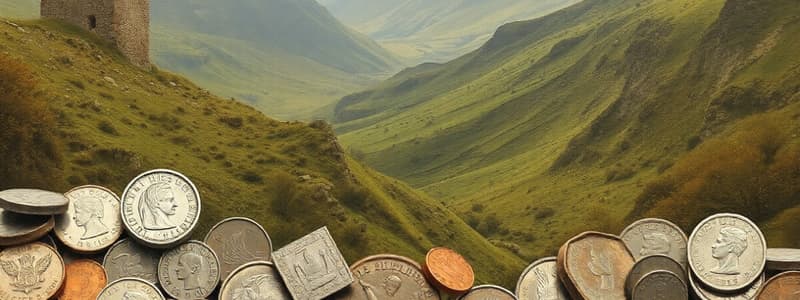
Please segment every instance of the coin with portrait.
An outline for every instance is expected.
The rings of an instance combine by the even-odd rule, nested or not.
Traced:
[[[263,261],[257,261],[244,264],[232,272],[220,287],[219,300],[258,300],[263,299],[284,300],[288,300],[292,299],[275,267],[271,262]]]
[[[55,235],[62,243],[74,251],[81,253],[94,253],[102,251],[115,243],[121,234],[122,222],[119,213],[119,198],[111,191],[101,186],[80,186],[69,191],[64,195],[70,200],[67,212],[56,217],[55,224]]]
[[[158,250],[147,248],[136,243],[130,239],[122,239],[110,247],[103,259],[103,266],[105,269],[108,277],[108,281],[114,281],[126,277],[133,277],[142,279],[154,284],[158,284],[158,264],[161,254]]]
[[[121,278],[111,283],[103,289],[97,298],[97,300],[165,300],[165,298],[159,289],[151,283],[138,278]]]
[[[225,280],[231,272],[240,266],[253,261],[271,261],[272,245],[271,240],[269,236],[262,226],[252,219],[240,217],[232,217],[219,222],[208,232],[204,240],[205,243],[214,250],[220,260],[221,280]]]
[[[543,300],[563,300],[567,299],[567,293],[557,277],[556,257],[548,257],[536,261],[527,267],[523,272],[518,281],[516,289],[516,294],[520,299]]]
[[[680,227],[669,221],[655,218],[647,218],[635,222],[624,229],[620,236],[636,260],[646,256],[659,254],[669,256],[682,265],[684,269],[688,269],[687,246],[687,242],[688,238]]]
[[[390,254],[381,254],[367,257],[351,265],[350,269],[355,281],[349,288],[336,295],[333,299],[364,300],[373,300],[384,299],[388,300],[397,299],[436,300],[440,299],[436,289],[427,282],[422,272],[419,264],[409,258]]]
[[[167,294],[178,299],[202,299],[208,297],[215,289],[219,283],[220,271],[217,257],[213,250],[204,243],[197,241],[189,241],[163,253],[160,259],[158,267],[158,277],[162,287]]]
[[[49,299],[55,295],[63,284],[65,273],[63,260],[54,249],[44,244],[37,242],[5,249],[0,253],[0,268],[0,299]]]

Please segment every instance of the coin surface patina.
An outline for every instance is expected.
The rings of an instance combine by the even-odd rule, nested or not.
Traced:
[[[165,298],[158,288],[151,283],[138,278],[121,278],[111,283],[103,289],[97,299],[98,300],[165,300]]]
[[[0,274],[0,299],[50,299],[58,292],[64,281],[65,272],[63,260],[54,249],[44,244],[36,242],[3,250],[0,254],[0,266],[2,270]]]
[[[348,290],[336,295],[335,299],[355,299],[360,300],[395,299],[436,300],[440,298],[435,288],[426,281],[419,264],[408,258],[396,255],[384,254],[367,257],[353,264],[350,268],[355,280]]]
[[[49,191],[34,189],[9,189],[0,191],[0,207],[13,212],[30,215],[55,215],[62,214],[66,212],[69,200],[62,194]]]
[[[64,195],[70,200],[69,205],[66,213],[57,216],[55,220],[55,235],[62,243],[74,251],[81,253],[97,253],[107,248],[117,241],[121,234],[122,228],[122,222],[119,213],[119,198],[111,191],[105,188],[97,186],[80,186],[69,191]]]
[[[464,294],[457,299],[461,300],[484,300],[488,299],[495,300],[516,300],[517,298],[513,293],[499,286],[493,285],[482,285],[471,288],[466,294]]]
[[[259,299],[288,300],[292,299],[275,267],[271,262],[263,261],[257,261],[244,264],[232,272],[222,285],[219,294],[219,300]]]
[[[105,269],[108,277],[108,281],[112,282],[122,278],[129,277],[139,278],[154,284],[158,284],[158,264],[161,254],[158,250],[147,248],[136,243],[129,239],[124,239],[119,241],[110,247],[103,259],[103,266]]]
[[[625,299],[624,282],[634,263],[633,257],[622,240],[616,236],[597,232],[585,232],[569,240],[561,247],[557,260],[557,265],[559,277],[565,285],[573,299]]]
[[[187,177],[175,171],[162,169],[158,169],[142,173],[132,180],[125,189],[121,201],[121,212],[124,226],[130,237],[152,248],[171,248],[189,239],[198,222],[201,210],[201,202],[198,190]]]
[[[209,297],[219,283],[219,265],[218,260],[214,252],[204,243],[197,241],[189,241],[163,253],[159,262],[158,269],[158,273],[159,281],[163,289],[168,295],[177,299],[203,299]]]
[[[688,239],[682,229],[673,223],[666,220],[654,218],[647,218],[635,222],[624,229],[620,236],[636,260],[640,259],[647,256],[659,254],[669,256],[682,265],[684,269],[688,269],[687,245]]]
[[[522,273],[517,283],[516,292],[517,297],[521,299],[542,300],[564,300],[568,299],[567,294],[559,280],[557,274],[556,257],[548,257],[536,261],[527,267]]]
[[[632,292],[637,282],[650,272],[661,270],[669,271],[678,276],[683,284],[688,287],[688,280],[686,270],[676,261],[670,256],[658,254],[647,256],[637,261],[627,276],[625,283],[626,295],[632,295]]]
[[[635,284],[631,294],[631,299],[636,300],[687,300],[689,296],[688,288],[685,282],[680,279],[678,275],[672,272],[663,270],[657,270],[646,274],[639,279]]]
[[[240,266],[250,262],[259,261],[271,261],[272,245],[270,237],[261,225],[249,218],[235,217],[228,218],[216,224],[206,235],[204,241],[208,246],[212,248],[217,255],[220,263],[221,281],[225,280],[231,272]]]
[[[432,249],[427,253],[423,267],[423,273],[428,280],[438,288],[450,294],[459,295],[466,293],[472,288],[475,278],[473,268],[465,258],[455,251],[451,249],[443,247],[437,247]]]
[[[25,244],[45,237],[50,230],[54,227],[54,218],[51,216],[40,216],[19,214],[0,208],[0,245],[5,247]]]
[[[699,281],[712,289],[722,292],[732,292],[741,290],[749,286],[760,277],[766,265],[766,241],[760,230],[752,221],[741,215],[724,213],[711,216],[698,223],[689,239],[688,255],[691,269]]]
[[[93,260],[85,259],[79,259],[65,265],[65,280],[61,292],[58,297],[59,300],[78,300],[95,299],[100,293],[107,283],[107,278],[102,266]]]
[[[796,271],[791,271],[787,272],[781,273],[771,278],[764,284],[763,288],[759,291],[758,296],[754,299],[761,300],[770,300],[777,299],[775,300],[792,299],[800,299],[800,272]]]

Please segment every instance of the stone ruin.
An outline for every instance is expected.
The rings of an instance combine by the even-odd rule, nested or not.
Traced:
[[[149,67],[149,12],[150,0],[41,0],[41,17],[61,20],[81,27],[111,42],[134,64],[141,67]]]

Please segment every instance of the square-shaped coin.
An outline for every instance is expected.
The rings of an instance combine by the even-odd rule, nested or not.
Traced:
[[[273,261],[277,268],[293,298],[300,300],[317,300],[322,299],[350,285],[353,281],[353,277],[346,262],[326,227],[323,227],[289,244],[273,253]]]

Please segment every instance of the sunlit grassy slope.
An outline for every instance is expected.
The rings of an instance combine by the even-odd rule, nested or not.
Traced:
[[[64,24],[50,21],[18,21],[22,29],[0,22],[0,55],[6,55],[30,68],[39,84],[34,96],[45,98],[58,124],[57,135],[64,151],[58,179],[40,187],[60,191],[84,184],[104,185],[119,193],[136,174],[152,168],[170,168],[184,173],[198,186],[203,202],[201,222],[195,234],[198,239],[217,221],[230,216],[244,216],[256,219],[269,231],[277,248],[323,225],[328,225],[349,262],[370,254],[395,253],[421,260],[428,247],[446,244],[464,253],[474,265],[481,282],[497,282],[512,286],[524,262],[506,250],[494,246],[441,204],[397,181],[372,171],[346,156],[338,145],[330,127],[324,123],[279,122],[239,102],[219,98],[182,77],[156,70],[150,71],[132,67],[120,54],[90,35]],[[16,175],[35,177],[32,171]],[[8,146],[13,141],[0,141]]]
[[[789,0],[750,1],[740,0],[679,0],[667,1],[587,0],[543,18],[504,25],[478,50],[443,65],[429,64],[409,69],[370,90],[347,96],[336,105],[336,129],[347,149],[378,170],[404,180],[445,201],[489,237],[502,240],[528,258],[554,253],[559,245],[576,232],[590,227],[613,232],[624,228],[626,221],[648,212],[651,207],[637,201],[678,201],[673,197],[643,195],[649,183],[673,173],[666,171],[697,145],[747,129],[738,122],[750,115],[764,114],[791,138],[777,148],[791,150],[798,137],[798,88],[800,71],[800,6]],[[759,222],[768,222],[791,203],[768,203],[762,205],[782,205],[750,215]],[[732,205],[707,206],[718,209],[742,208],[740,199],[715,199]],[[796,240],[783,239],[772,245],[798,244]],[[671,190],[692,190],[682,181]],[[785,182],[792,182],[798,173],[788,171]],[[666,206],[678,212],[684,206]],[[693,197],[703,194],[686,192]]]

